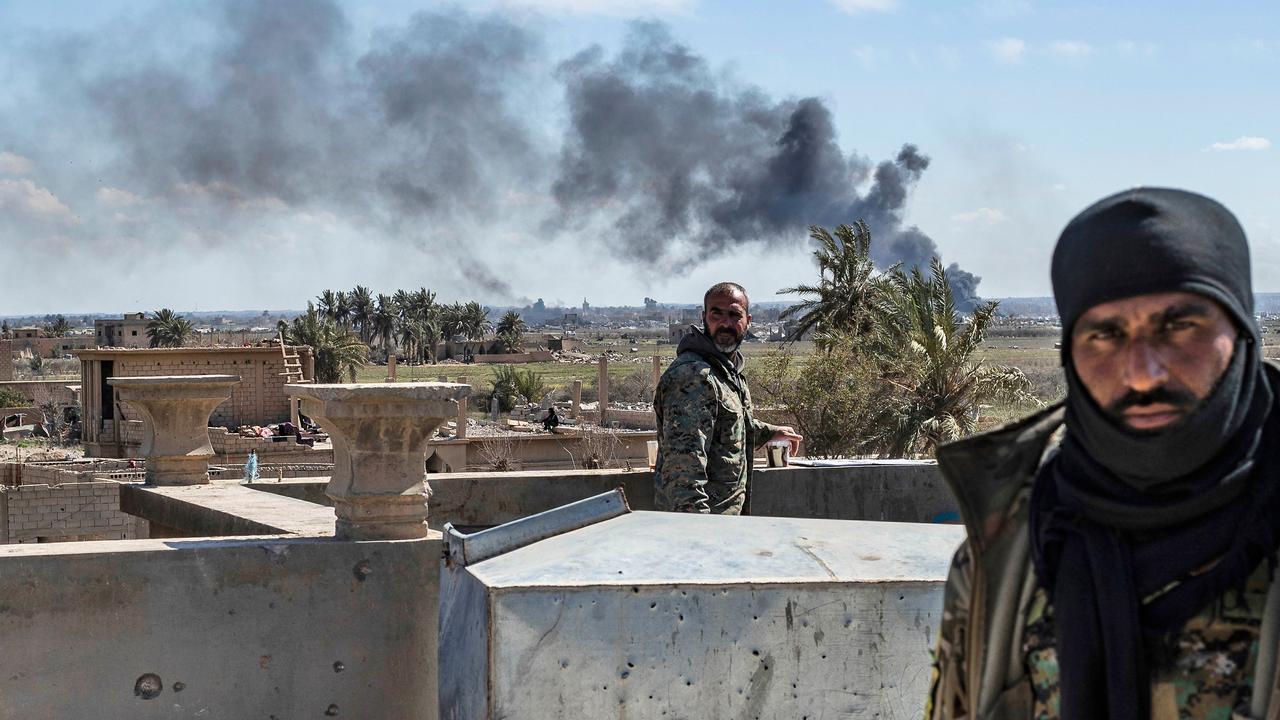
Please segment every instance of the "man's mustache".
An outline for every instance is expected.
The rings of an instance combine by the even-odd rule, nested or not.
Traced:
[[[727,335],[735,340],[739,340],[740,336],[734,328],[722,327],[715,331],[714,336],[718,337],[722,335]]]
[[[1198,403],[1197,398],[1188,391],[1162,386],[1143,392],[1131,390],[1108,406],[1107,411],[1115,417],[1120,418],[1127,409],[1156,404],[1167,404],[1183,411],[1192,411]]]

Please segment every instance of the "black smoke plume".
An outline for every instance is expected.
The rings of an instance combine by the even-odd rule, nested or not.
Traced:
[[[442,252],[471,284],[512,299],[512,290],[499,274],[474,259],[469,241],[509,222],[579,238],[602,237],[626,261],[641,259],[656,273],[680,273],[744,244],[797,244],[807,226],[866,220],[874,232],[873,252],[879,264],[925,265],[938,248],[923,231],[902,221],[908,195],[930,162],[914,145],[905,144],[895,158],[875,164],[840,147],[829,108],[818,98],[778,100],[718,73],[658,23],[637,23],[613,57],[595,46],[559,63],[554,79],[546,75],[542,38],[510,18],[453,9],[418,13],[402,25],[374,32],[367,49],[355,45],[346,15],[333,0],[212,0],[206,3],[159,6],[168,23],[201,40],[176,53],[155,27],[142,23],[29,47],[26,57],[43,69],[41,80],[62,137],[81,137],[100,152],[98,182],[172,207],[170,228],[152,227],[149,242],[208,242],[208,236],[233,236],[273,209],[330,211],[351,227],[370,227],[369,241],[429,247]],[[554,80],[564,92],[568,121],[559,144],[531,129],[529,97],[547,97]],[[956,270],[972,296],[978,278]],[[226,218],[239,213],[243,224],[230,231]]]
[[[755,87],[736,87],[715,74],[705,60],[674,40],[660,23],[636,23],[617,56],[608,59],[600,47],[589,48],[561,65],[559,74],[566,86],[572,124],[560,158],[560,174],[552,188],[567,228],[585,228],[604,217],[609,224],[607,238],[623,256],[651,262],[663,273],[674,272],[736,246],[754,243],[793,243],[809,224],[832,226],[864,219],[873,232],[873,258],[881,265],[925,266],[938,251],[935,242],[916,226],[904,226],[902,215],[910,190],[930,164],[914,145],[905,144],[895,158],[874,165],[840,148],[829,108],[818,98],[774,101]],[[978,278],[953,266],[967,297],[973,297]]]

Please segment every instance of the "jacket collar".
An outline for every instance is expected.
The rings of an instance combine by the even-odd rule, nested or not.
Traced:
[[[983,544],[999,533],[1020,490],[1031,485],[1046,451],[1056,446],[1052,441],[1056,432],[1062,427],[1064,414],[1063,404],[1058,402],[1031,415],[985,432],[941,446],[936,453],[940,470],[957,500],[962,518],[968,529],[970,539]]]

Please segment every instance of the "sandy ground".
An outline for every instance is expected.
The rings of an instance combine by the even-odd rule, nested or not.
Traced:
[[[83,448],[79,444],[60,447],[55,445],[48,445],[42,440],[25,440],[21,444],[10,442],[0,442],[0,462],[13,461],[20,458],[24,460],[62,460],[83,457]]]

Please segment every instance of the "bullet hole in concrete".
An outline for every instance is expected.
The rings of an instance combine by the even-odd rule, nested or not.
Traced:
[[[370,562],[367,560],[362,560],[354,567],[353,572],[356,579],[361,582],[365,581],[373,571]]]
[[[626,663],[628,668],[635,668],[634,663],[630,662],[628,662]]]
[[[339,707],[335,704],[330,704],[325,711],[325,716],[337,716],[339,713]]]
[[[153,673],[147,673],[140,676],[136,681],[134,690],[135,696],[139,697],[146,700],[152,699],[160,695],[163,688],[163,684],[161,678],[157,675]]]
[[[655,602],[651,602],[649,606],[650,609],[652,610],[656,608],[657,603]]]
[[[345,666],[343,662],[339,661],[335,661],[333,664],[333,669],[335,673],[339,673],[345,670]]]
[[[180,692],[184,690],[186,686],[184,682],[180,681],[173,682],[172,688],[175,693]]]
[[[620,676],[621,679],[627,679],[629,676],[629,672],[627,671],[623,671]]]
[[[639,588],[636,586],[634,586],[631,588],[632,592],[638,594],[639,592]]]

